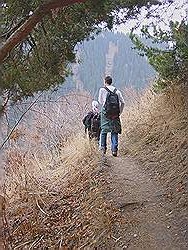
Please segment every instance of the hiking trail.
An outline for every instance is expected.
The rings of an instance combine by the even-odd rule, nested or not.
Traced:
[[[152,250],[154,249],[159,250],[163,249],[167,250],[178,249],[186,249],[186,245],[184,237],[181,236],[178,230],[178,225],[172,218],[173,212],[170,208],[170,203],[166,199],[166,191],[151,174],[146,171],[130,157],[114,157],[107,155],[105,160],[108,166],[109,186],[109,192],[107,195],[107,199],[111,199],[113,201],[114,205],[120,212],[120,221],[116,223],[113,229],[113,236],[116,243],[115,245],[115,249],[148,249]]]

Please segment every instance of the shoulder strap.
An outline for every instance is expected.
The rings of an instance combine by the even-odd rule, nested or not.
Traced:
[[[112,93],[106,86],[104,87],[103,87],[107,92]]]
[[[102,88],[106,89],[109,93],[116,93],[117,89],[115,87],[114,91],[109,90],[109,88],[107,88],[106,86]]]
[[[117,90],[116,87],[113,92],[115,94]]]

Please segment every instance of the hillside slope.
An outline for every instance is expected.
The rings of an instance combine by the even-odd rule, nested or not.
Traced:
[[[83,138],[81,121],[79,117],[85,110],[87,104],[90,100],[88,96],[71,95],[69,100],[63,99],[63,103],[67,105],[64,111],[58,102],[41,108],[39,103],[39,110],[44,112],[45,117],[53,112],[53,119],[43,120],[36,115],[33,119],[34,128],[38,124],[34,132],[27,135],[26,131],[32,131],[32,127],[27,124],[18,127],[23,132],[15,135],[11,140],[10,146],[6,149],[5,160],[6,177],[3,192],[5,199],[3,203],[2,220],[4,229],[2,237],[5,249],[11,248],[22,249],[42,249],[46,248],[63,249],[148,249],[181,249],[186,249],[187,201],[187,152],[188,148],[187,139],[187,112],[188,108],[187,85],[173,85],[162,94],[156,94],[148,90],[140,97],[133,98],[133,93],[131,93],[133,104],[128,103],[122,117],[123,131],[120,144],[120,150],[118,158],[113,158],[107,154],[106,159],[101,158],[96,145],[88,142],[87,138]],[[73,128],[79,127],[79,131],[71,131],[66,122],[73,124]],[[74,117],[74,106],[79,106],[79,116]],[[65,114],[69,106],[69,116],[67,120]],[[60,126],[59,123],[61,119],[65,119]],[[71,104],[73,109],[71,114]],[[21,143],[17,143],[18,139]]]
[[[124,131],[122,153],[128,152],[136,159],[146,172],[150,173],[153,179],[159,182],[165,191],[164,196],[166,198],[165,202],[169,204],[169,210],[171,219],[175,221],[176,227],[180,229],[181,235],[180,237],[186,237],[187,233],[188,216],[187,215],[187,203],[188,199],[187,186],[188,154],[188,88],[187,84],[176,84],[168,88],[164,93],[157,95],[151,92],[146,92],[145,95],[140,98],[138,103],[128,110],[124,117]]]
[[[106,31],[97,36],[94,40],[86,41],[82,44],[78,45],[77,52],[77,58],[82,63],[73,65],[73,77],[68,77],[64,87],[62,85],[62,90],[69,86],[76,89],[81,90],[85,89],[91,93],[93,97],[97,97],[99,87],[103,84],[103,80],[104,76],[108,74],[112,76],[115,84],[118,88],[123,89],[128,86],[132,86],[137,89],[142,89],[149,84],[147,83],[156,76],[156,72],[149,64],[145,57],[140,57],[132,48],[134,46],[129,37],[129,36],[119,32],[108,32]]]

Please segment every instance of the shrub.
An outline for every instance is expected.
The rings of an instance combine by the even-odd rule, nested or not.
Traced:
[[[132,32],[130,35],[131,39],[135,46],[135,48],[139,50],[140,55],[148,57],[149,62],[153,67],[159,74],[159,77],[157,81],[154,86],[154,90],[159,90],[164,88],[168,85],[174,80],[178,81],[187,79],[188,67],[188,24],[186,24],[184,20],[180,23],[176,22],[170,22],[168,31],[164,31],[160,28],[154,26],[150,31],[148,26],[144,26],[142,29],[142,33],[147,39],[151,39],[152,43],[158,46],[149,46],[145,44]]]

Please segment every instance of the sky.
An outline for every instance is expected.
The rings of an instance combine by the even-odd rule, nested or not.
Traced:
[[[151,11],[155,14],[158,14],[162,20],[160,21],[153,18],[148,19],[146,18],[146,14],[148,13],[145,8],[143,8],[137,20],[131,20],[127,22],[116,27],[115,26],[115,30],[125,33],[126,33],[130,32],[133,27],[135,27],[135,25],[140,24],[137,30],[138,34],[140,29],[143,25],[146,25],[152,22],[153,22],[158,25],[163,29],[168,29],[168,24],[169,20],[177,21],[181,21],[183,18],[188,20],[188,0],[175,0],[169,7],[165,7],[163,6],[159,8],[156,11],[156,7]]]

